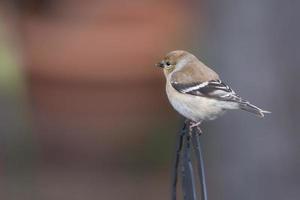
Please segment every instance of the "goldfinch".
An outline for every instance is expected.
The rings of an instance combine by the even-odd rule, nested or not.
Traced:
[[[236,94],[231,88],[221,81],[218,74],[200,61],[193,55],[187,51],[177,50],[167,54],[162,61],[157,64],[156,66],[163,68],[164,73],[166,80],[166,92],[169,100],[174,109],[186,118],[194,122],[192,126],[197,126],[204,120],[213,120],[224,113],[226,110],[241,109],[255,114],[260,117],[264,117],[264,113],[271,113],[261,109],[251,104]]]

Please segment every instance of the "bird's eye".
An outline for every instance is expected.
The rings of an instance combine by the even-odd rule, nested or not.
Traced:
[[[170,66],[171,64],[168,60],[166,63],[167,66]]]

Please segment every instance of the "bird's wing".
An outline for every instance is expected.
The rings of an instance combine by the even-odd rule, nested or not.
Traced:
[[[184,84],[176,82],[171,82],[171,85],[179,92],[184,94],[188,94],[196,96],[201,96],[209,98],[211,98],[223,101],[234,102],[238,104],[240,109],[253,113],[261,117],[264,117],[264,113],[272,113],[269,111],[263,110],[243,99],[239,96],[228,86],[220,80],[213,80],[209,81],[194,83],[186,83]]]
[[[188,94],[197,96],[201,96],[205,97],[212,98],[224,101],[228,101],[240,103],[245,103],[247,102],[240,97],[228,86],[220,80],[212,80],[210,81],[201,82],[185,83],[180,83],[175,81],[171,81],[171,85],[179,92],[184,94]]]

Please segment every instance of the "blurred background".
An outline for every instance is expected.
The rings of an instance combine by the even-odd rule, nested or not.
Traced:
[[[242,96],[259,106],[273,112],[263,120],[243,112],[231,112],[215,121],[204,123],[202,140],[206,165],[209,198],[228,200],[266,200],[297,200],[300,195],[300,139],[299,108],[300,94],[297,88],[300,70],[300,46],[299,1],[264,0],[238,1],[197,0],[180,1],[136,0],[132,1],[110,0],[3,0],[0,4],[0,198],[5,200],[34,199],[40,200],[119,199],[170,199],[170,178],[175,139],[182,121],[168,103],[165,93],[163,74],[153,66],[169,51],[177,49],[186,49],[220,73],[221,77]]]

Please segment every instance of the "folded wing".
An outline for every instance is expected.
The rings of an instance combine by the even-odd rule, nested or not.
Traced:
[[[239,96],[227,85],[220,80],[213,80],[209,81],[202,82],[184,83],[179,83],[175,81],[171,82],[172,86],[179,92],[184,94],[188,94],[192,95],[199,96],[216,99],[221,101],[236,102],[242,110],[246,110],[247,111],[255,114],[261,117],[265,116],[264,115],[263,113],[270,113],[267,111],[265,111],[251,104],[247,101],[243,99]]]

